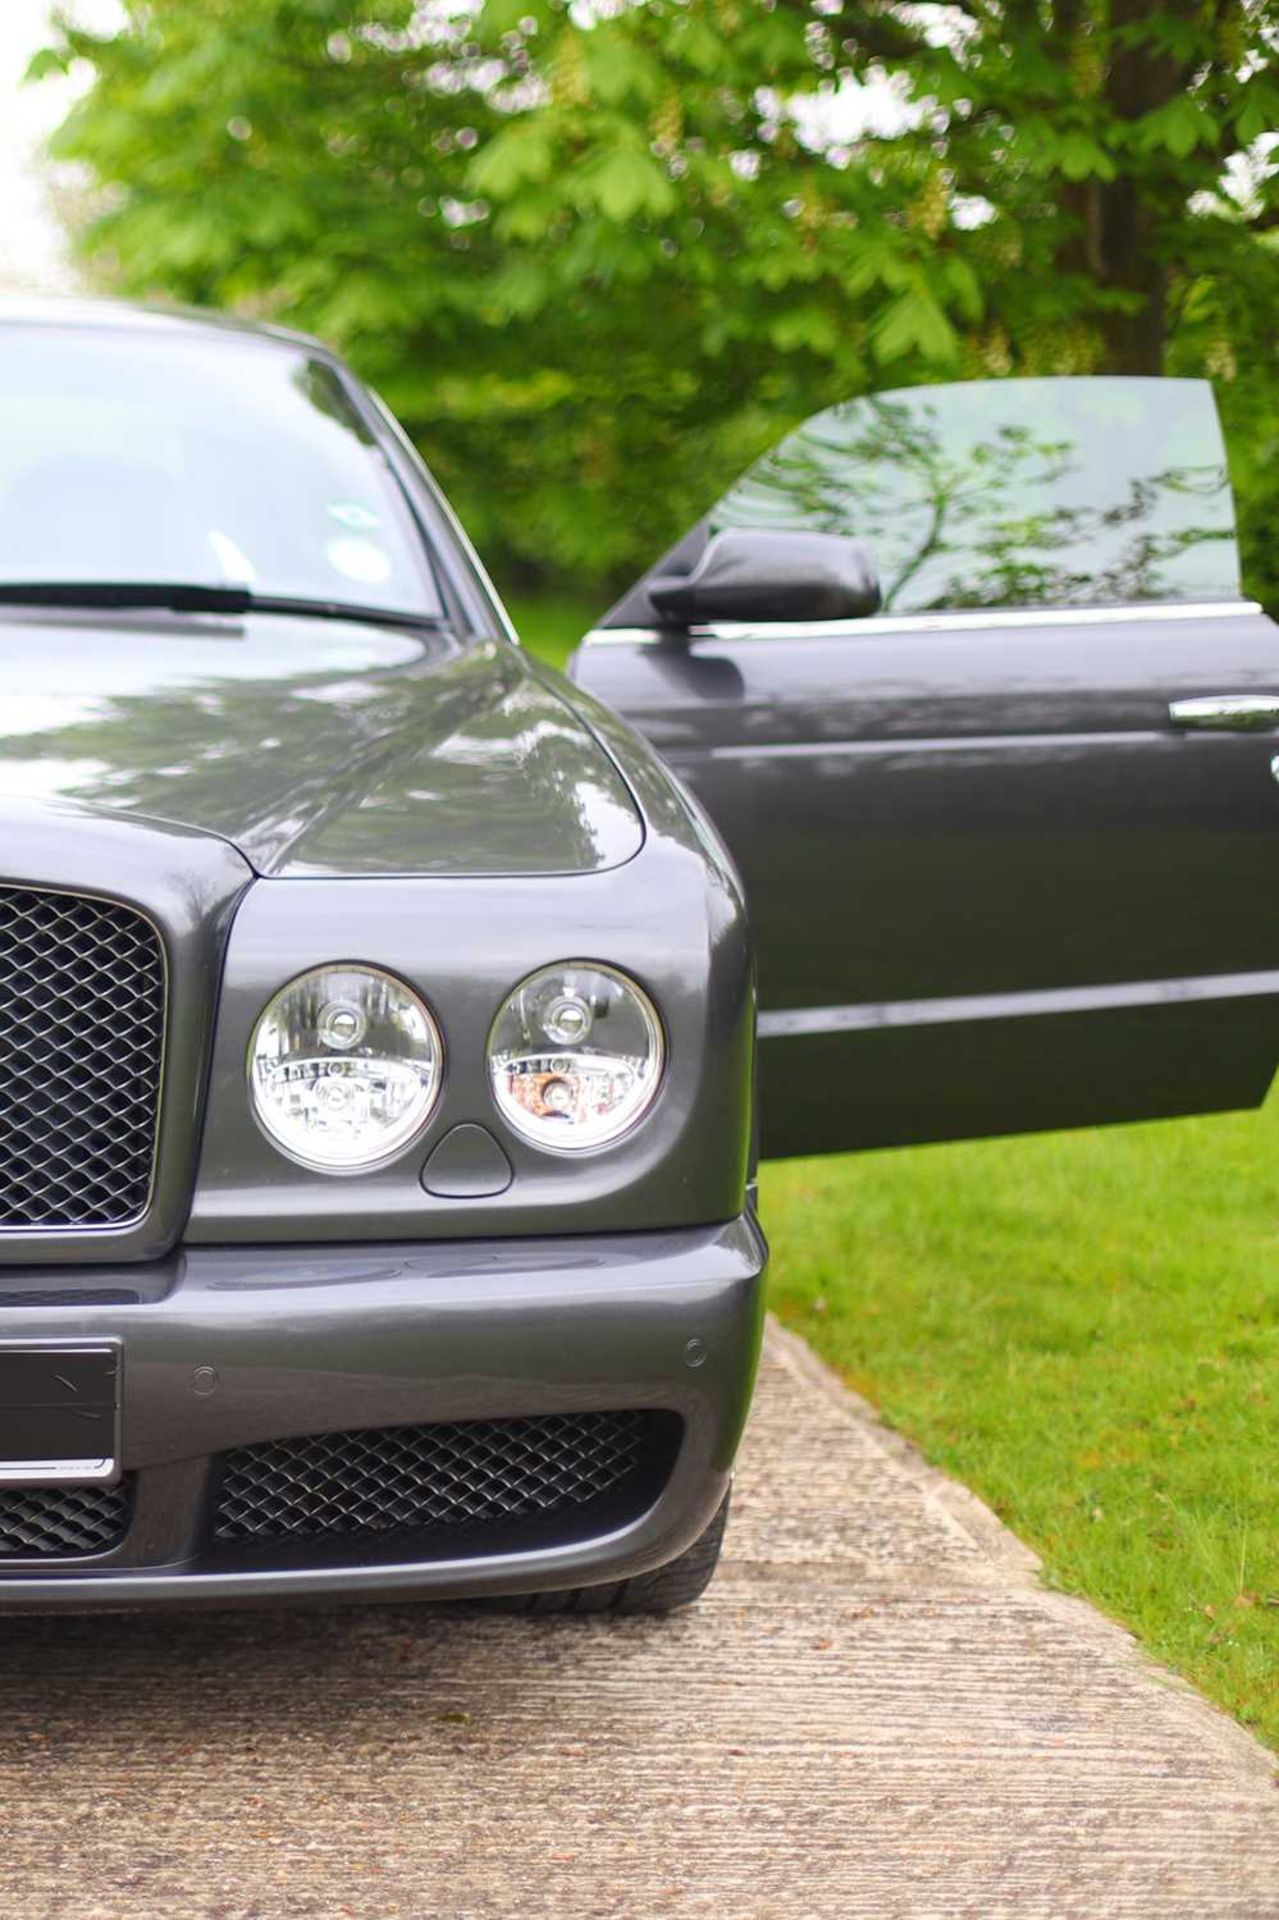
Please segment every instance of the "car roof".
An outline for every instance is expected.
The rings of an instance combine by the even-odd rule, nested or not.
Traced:
[[[0,295],[0,326],[11,324],[21,326],[165,333],[189,337],[235,334],[325,353],[329,351],[320,341],[301,332],[208,309],[89,297]]]

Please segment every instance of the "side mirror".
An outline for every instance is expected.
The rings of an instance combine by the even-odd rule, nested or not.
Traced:
[[[660,576],[647,583],[648,598],[665,624],[687,627],[720,620],[774,622],[859,618],[875,613],[881,604],[880,585],[867,544],[843,535],[815,532],[728,528],[712,536],[689,574]]]

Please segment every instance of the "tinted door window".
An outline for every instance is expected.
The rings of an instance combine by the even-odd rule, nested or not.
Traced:
[[[914,613],[947,608],[1117,605],[1143,601],[1222,601],[1240,593],[1233,506],[1219,425],[1210,388],[1197,381],[1063,378],[1000,381],[903,390],[848,402],[814,417],[756,465],[711,512],[708,530],[748,526],[818,530],[860,537],[870,543],[881,577],[885,612]]]

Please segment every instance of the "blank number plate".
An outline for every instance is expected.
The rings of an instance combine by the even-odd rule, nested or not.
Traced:
[[[120,1349],[115,1342],[50,1344],[46,1345],[0,1345],[0,1485],[46,1485],[113,1482],[119,1478],[118,1460]]]

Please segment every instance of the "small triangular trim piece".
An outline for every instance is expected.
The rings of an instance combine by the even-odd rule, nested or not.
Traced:
[[[456,1126],[437,1144],[424,1167],[421,1178],[424,1189],[435,1197],[458,1199],[491,1197],[501,1193],[512,1183],[513,1169],[499,1144],[484,1127],[471,1123],[463,1123]]]

